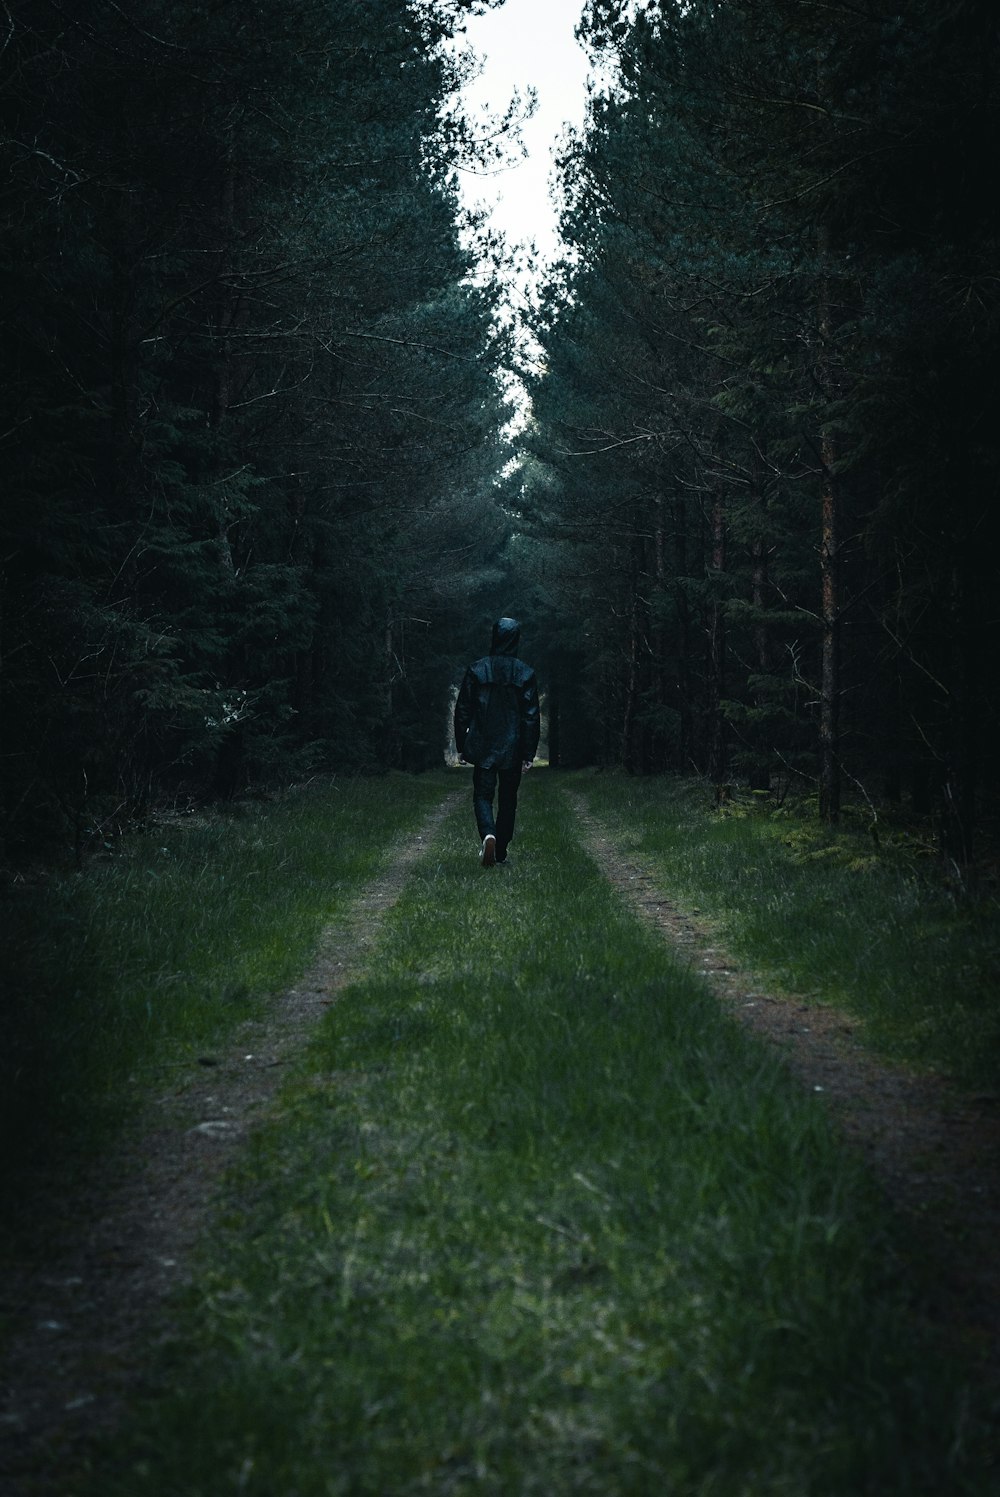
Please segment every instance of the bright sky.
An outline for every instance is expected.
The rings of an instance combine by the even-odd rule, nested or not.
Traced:
[[[502,114],[516,90],[524,97],[532,87],[538,94],[538,110],[521,132],[529,156],[491,176],[461,173],[461,190],[467,207],[492,206],[491,224],[505,233],[512,247],[533,239],[541,255],[549,259],[558,252],[557,211],[549,196],[549,181],[554,163],[554,151],[566,121],[581,125],[585,111],[588,61],[573,34],[582,12],[583,0],[505,0],[502,6],[467,22],[465,36],[459,39],[485,61],[481,75],[462,92],[468,117],[475,123],[485,105],[493,114]]]

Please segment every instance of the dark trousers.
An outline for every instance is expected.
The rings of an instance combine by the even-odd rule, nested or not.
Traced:
[[[522,765],[519,763],[512,769],[475,767],[473,775],[473,805],[480,839],[491,833],[496,836],[496,855],[502,859],[513,836],[519,786],[522,774]],[[496,819],[494,820],[493,802],[495,797],[498,801]]]

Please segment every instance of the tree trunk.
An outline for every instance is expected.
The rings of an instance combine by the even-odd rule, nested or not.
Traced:
[[[210,418],[212,431],[219,432],[224,424],[232,398],[232,349],[231,334],[239,315],[239,294],[226,285],[226,276],[232,269],[235,251],[236,217],[236,185],[234,168],[227,166],[220,194],[219,257],[219,285],[216,310],[217,346],[213,373],[214,381],[211,393]],[[230,536],[230,513],[225,491],[221,488],[216,519],[219,553],[226,573],[234,577],[236,572]]]
[[[821,583],[822,658],[821,664],[819,749],[819,807],[821,820],[834,825],[839,819],[841,789],[839,755],[840,633],[838,504],[837,486],[829,467],[832,457],[832,442],[824,438],[823,450],[824,472],[821,506],[821,545],[820,549]]]
[[[628,656],[622,737],[622,763],[627,772],[635,773],[637,768],[635,749],[636,717],[638,689],[638,655],[639,651],[638,600],[634,597],[632,602],[628,649]]]
[[[708,774],[711,781],[718,786],[726,780],[728,767],[726,736],[721,704],[725,693],[726,655],[726,637],[721,582],[726,563],[726,535],[724,502],[721,494],[717,494],[713,502],[711,524],[711,566],[713,581],[713,592],[709,615],[709,721]]]
[[[839,488],[835,472],[837,441],[830,421],[823,421],[820,430],[820,452],[822,468],[820,562],[822,651],[821,664],[819,745],[819,809],[821,820],[832,825],[839,821],[841,794],[839,723],[840,699],[840,623]],[[825,226],[819,230],[819,299],[817,380],[828,405],[835,397],[836,379],[833,368],[829,233]]]
[[[982,711],[981,686],[983,671],[977,658],[976,639],[972,619],[977,612],[981,618],[984,610],[972,608],[972,566],[960,555],[953,582],[955,601],[956,655],[950,717],[951,738],[944,779],[944,812],[941,831],[942,852],[952,868],[960,872],[972,863],[978,769],[978,720]]]
[[[662,772],[667,766],[669,758],[669,741],[666,730],[668,697],[666,633],[663,615],[666,575],[665,542],[663,519],[663,500],[658,497],[654,503],[653,572],[655,613],[650,632],[651,654],[651,696],[658,716],[651,746],[650,767],[655,772]]]
[[[771,655],[770,634],[766,617],[768,570],[768,540],[765,516],[763,464],[759,463],[752,483],[756,525],[751,545],[751,591],[754,616],[753,636],[757,670],[761,679],[769,676],[771,669]],[[750,772],[750,789],[765,793],[770,790],[770,758],[773,751],[766,726],[758,723],[753,730],[753,759]],[[758,710],[762,709],[767,701],[763,690],[757,690],[756,701]]]
[[[646,773],[649,767],[648,754],[649,732],[640,712],[649,682],[649,628],[648,607],[643,596],[643,589],[648,580],[646,572],[645,543],[641,534],[634,534],[632,542],[632,564],[629,645],[626,697],[623,727],[623,764],[630,773]]]
[[[674,550],[676,578],[676,603],[678,622],[677,655],[677,686],[680,721],[679,750],[680,767],[687,772],[695,758],[694,729],[692,706],[691,666],[692,654],[692,612],[682,580],[687,577],[687,544],[685,503],[682,497],[676,501],[674,508]]]

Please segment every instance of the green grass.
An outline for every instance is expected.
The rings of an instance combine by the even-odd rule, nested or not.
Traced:
[[[706,786],[662,778],[641,780],[614,775],[577,775],[565,782],[584,794],[592,810],[617,830],[625,846],[658,868],[663,888],[710,920],[733,955],[788,991],[842,1007],[863,1020],[866,1040],[884,1054],[948,1073],[969,1086],[996,1089],[1000,1070],[1000,908],[995,891],[977,900],[955,898],[935,867],[922,866],[913,844],[889,837],[878,850],[869,836],[847,824],[837,835],[824,831],[813,817],[789,811],[773,813],[745,805],[715,811]]]
[[[307,1059],[235,1174],[161,1375],[162,1385],[90,1475],[94,1497],[331,1497],[335,1494],[648,1494],[652,1497],[809,1497],[987,1491],[959,1459],[964,1402],[959,1379],[914,1327],[891,1231],[855,1160],[837,1146],[820,1105],[794,1088],[772,1055],[724,1018],[705,990],[627,910],[584,855],[555,783],[542,774],[527,782],[509,867],[485,873],[476,864],[469,806],[457,811],[395,906],[369,970],[330,1010]]]
[[[30,1166],[53,1147],[90,1151],[141,1094],[148,1071],[172,1052],[188,1053],[217,1041],[267,995],[301,974],[321,929],[372,876],[395,834],[418,821],[441,796],[446,782],[442,776],[338,780],[288,794],[278,801],[156,826],[130,838],[106,861],[90,863],[81,873],[7,886],[1,897],[4,938],[0,967],[5,999],[5,1042],[0,1052],[0,1121],[7,1169]]]

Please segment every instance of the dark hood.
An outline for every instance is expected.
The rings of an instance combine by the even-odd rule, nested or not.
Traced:
[[[516,656],[518,646],[520,638],[520,626],[517,621],[509,617],[503,617],[496,622],[493,627],[490,654],[495,655],[503,655]]]

